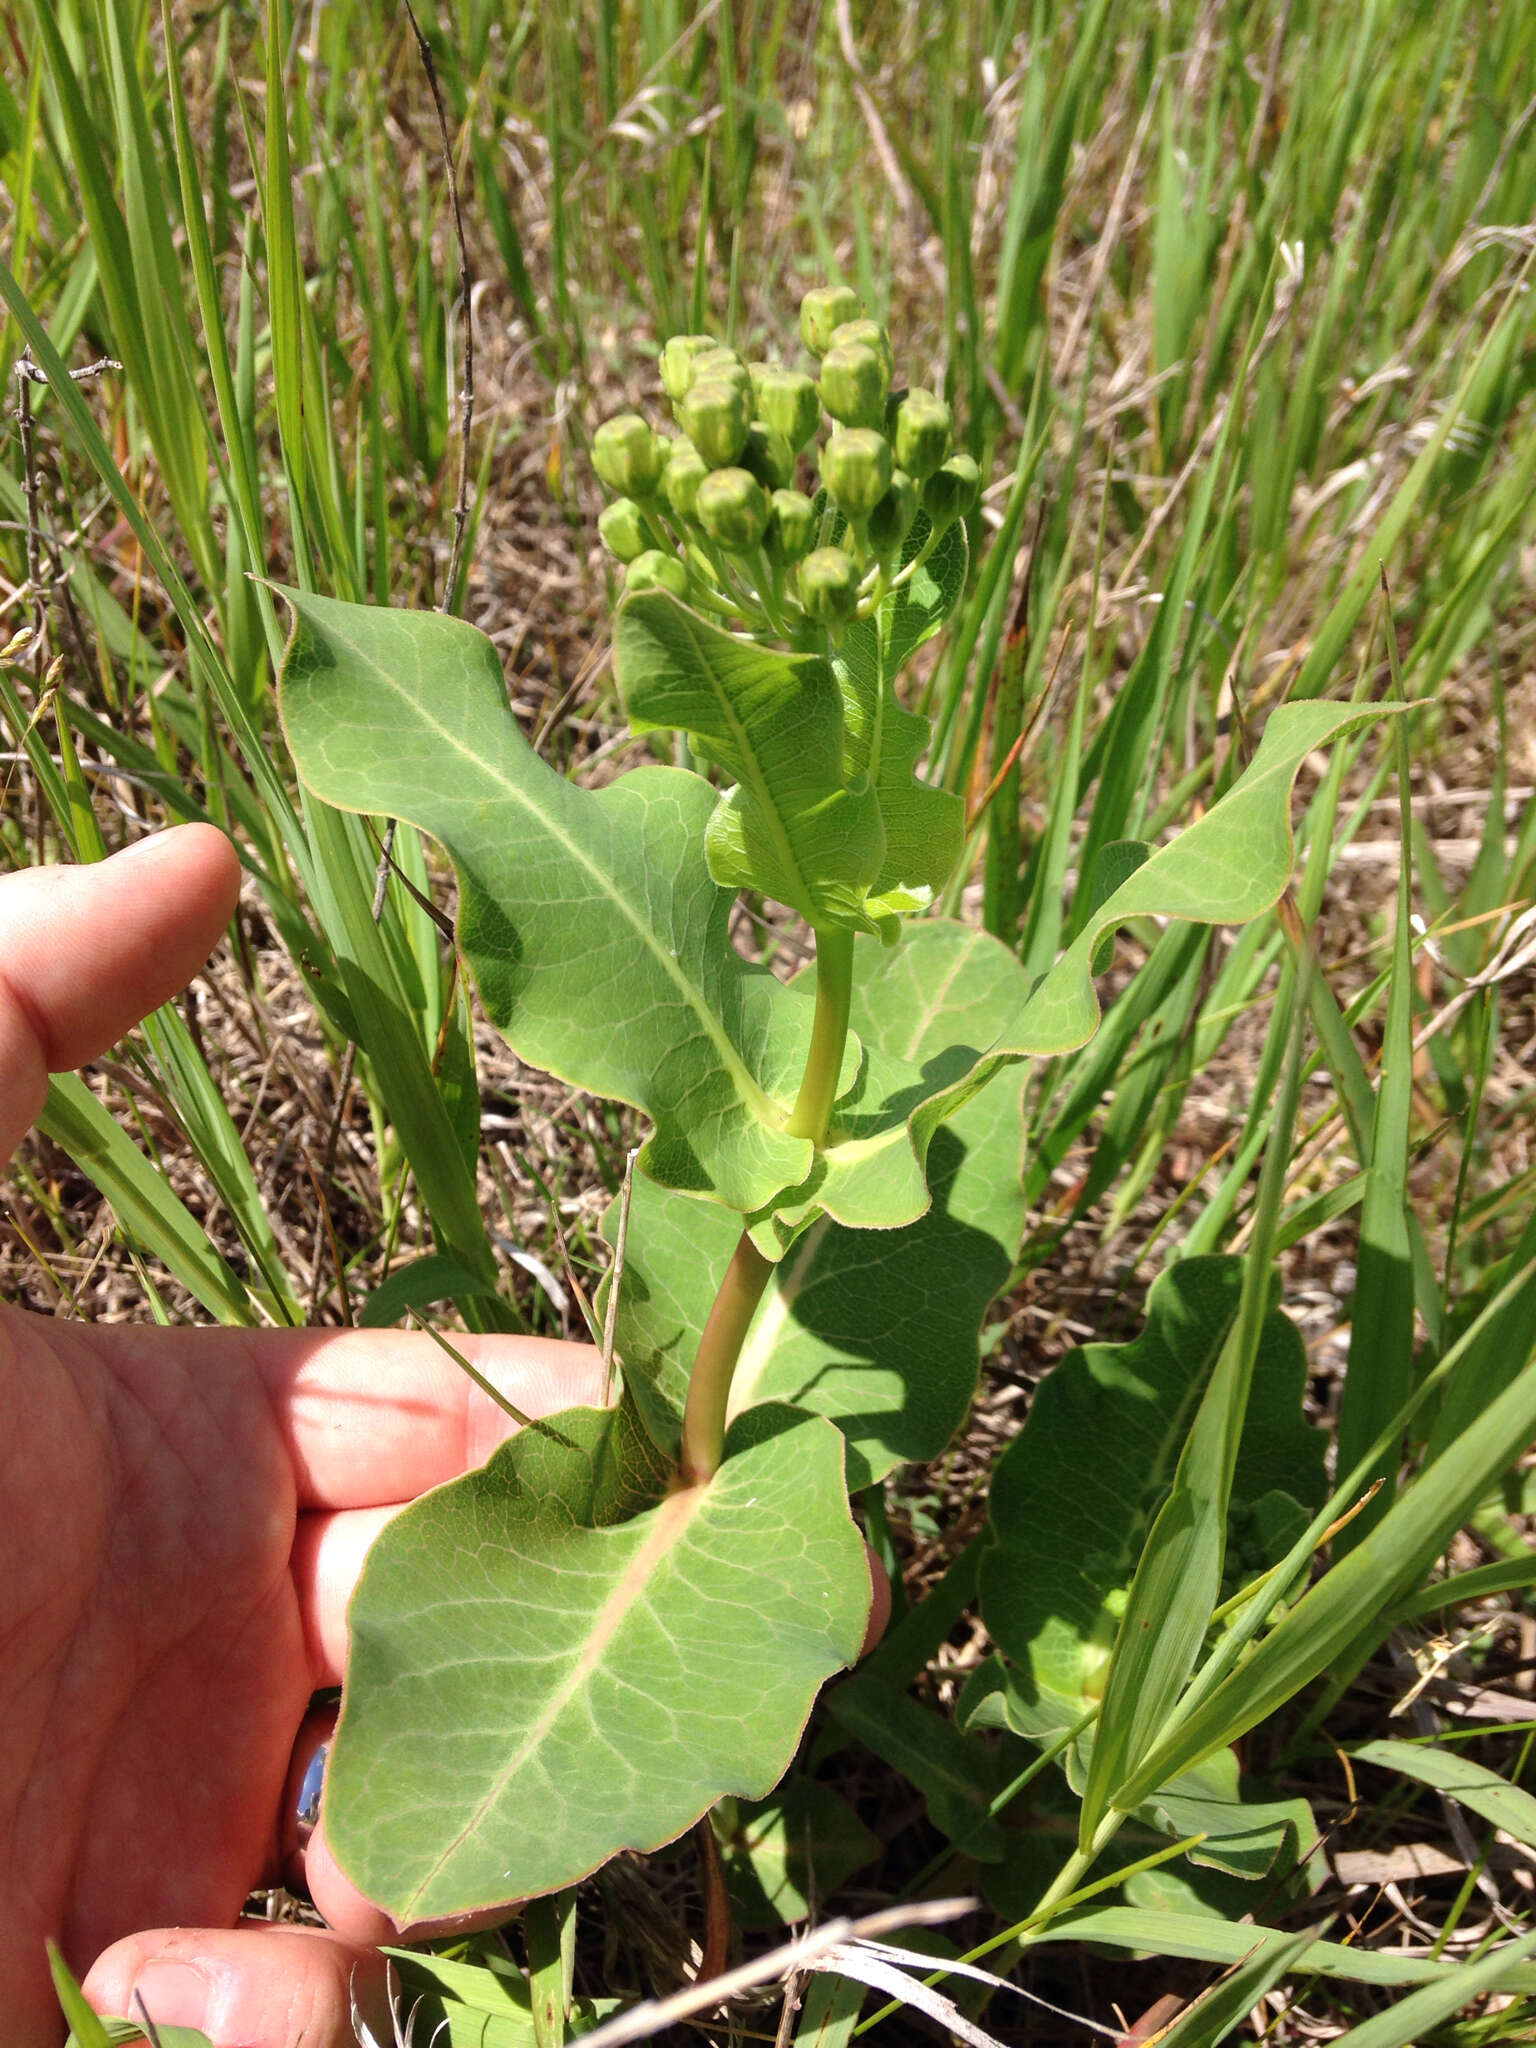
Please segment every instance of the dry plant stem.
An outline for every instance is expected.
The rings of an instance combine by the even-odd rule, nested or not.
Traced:
[[[689,1381],[682,1430],[680,1472],[685,1485],[703,1484],[713,1476],[721,1460],[731,1384],[740,1351],[774,1267],[744,1231],[738,1242],[703,1331]],[[817,931],[817,995],[811,1042],[801,1086],[786,1129],[790,1135],[809,1138],[819,1148],[824,1145],[837,1092],[851,1006],[854,933],[844,929],[826,929]]]

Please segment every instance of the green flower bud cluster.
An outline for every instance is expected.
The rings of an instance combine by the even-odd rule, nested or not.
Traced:
[[[743,359],[709,334],[673,335],[660,352],[660,377],[678,432],[660,433],[635,412],[604,422],[593,439],[593,466],[614,497],[598,523],[604,544],[625,569],[628,589],[665,587],[702,610],[766,638],[808,645],[872,610],[895,581],[912,572],[901,567],[902,549],[921,513],[928,522],[920,552],[925,556],[943,530],[975,508],[981,479],[971,457],[955,453],[950,408],[932,391],[898,386],[889,336],[844,285],[810,290],[800,305],[800,335],[816,366],[812,372]]]

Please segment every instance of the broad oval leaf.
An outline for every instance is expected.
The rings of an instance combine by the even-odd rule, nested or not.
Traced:
[[[288,590],[296,619],[283,664],[280,704],[289,744],[303,780],[327,804],[411,820],[442,842],[460,883],[459,940],[491,1019],[523,1057],[581,1088],[640,1107],[656,1124],[640,1162],[652,1177],[746,1211],[762,1207],[807,1175],[813,1148],[779,1128],[803,1068],[812,1005],[737,955],[727,935],[731,897],[708,877],[702,843],[715,796],[703,779],[673,768],[642,767],[597,793],[572,785],[533,754],[512,717],[495,648],[476,629],[440,614],[367,607]]]
[[[1185,1259],[1162,1273],[1149,1292],[1144,1330],[1128,1344],[1091,1343],[1068,1354],[1037,1389],[1024,1427],[994,1468],[989,1505],[994,1541],[984,1556],[981,1579],[982,1610],[989,1632],[1009,1662],[1022,1700],[1043,1694],[1053,1722],[1068,1726],[1099,1698],[1128,1588],[1152,1518],[1169,1489],[1199,1400],[1238,1312],[1244,1262],[1234,1256]],[[1295,1325],[1276,1308],[1263,1325],[1233,1483],[1229,1559],[1241,1580],[1274,1563],[1297,1533],[1282,1511],[1285,1499],[1314,1510],[1323,1499],[1326,1436],[1303,1419],[1306,1355]]]
[[[327,1778],[325,1817],[329,1845],[347,1876],[403,1928],[569,1886],[622,1848],[651,1849],[681,1833],[722,1795],[763,1798],[788,1766],[820,1683],[858,1654],[871,1591],[865,1550],[847,1509],[841,1437],[827,1421],[779,1408],[759,1408],[732,1427],[725,1462],[707,1487],[669,1491],[671,1468],[626,1405],[614,1411],[573,1410],[524,1430],[479,1470],[426,1496],[393,1519],[373,1547],[351,1606],[347,1691]]]
[[[1042,1056],[1067,1052],[1089,1040],[1101,1014],[1092,979],[1101,939],[1133,917],[1153,916],[1207,923],[1243,923],[1274,905],[1290,879],[1293,853],[1289,797],[1304,758],[1352,726],[1402,707],[1315,703],[1285,704],[1272,713],[1250,766],[1205,816],[1148,856],[1095,910],[1069,947],[1036,987],[1015,1027],[995,1050]]]
[[[777,1268],[743,1348],[731,1393],[733,1415],[765,1401],[782,1402],[832,1418],[848,1439],[848,1480],[855,1490],[880,1480],[899,1463],[934,1458],[963,1420],[978,1382],[980,1329],[987,1307],[1011,1269],[1023,1225],[1021,1083],[1006,1074],[934,1133],[927,1157],[933,1204],[919,1220],[897,1230],[850,1230],[822,1216],[799,1237]],[[726,1213],[636,1181],[615,1325],[616,1350],[652,1435],[667,1450],[676,1445],[688,1374],[719,1278],[734,1248],[736,1225]],[[604,1223],[610,1236],[616,1228],[617,1203]]]

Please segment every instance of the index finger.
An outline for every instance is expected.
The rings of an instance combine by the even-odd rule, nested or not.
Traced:
[[[303,1510],[397,1505],[480,1464],[517,1428],[513,1420],[424,1332],[272,1330],[228,1332],[226,1341],[244,1346],[289,1451]],[[452,1344],[523,1414],[534,1420],[571,1407],[601,1405],[603,1376],[599,1354],[588,1346],[541,1338],[454,1333]]]

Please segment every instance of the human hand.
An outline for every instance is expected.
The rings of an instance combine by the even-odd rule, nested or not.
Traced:
[[[97,2010],[194,2026],[224,2048],[335,2048],[352,2043],[351,1991],[379,2029],[383,1973],[375,1945],[393,1930],[335,1869],[320,1830],[307,1848],[305,1878],[329,1932],[238,1921],[247,1893],[279,1875],[291,1819],[296,1742],[314,1691],[341,1681],[346,1604],[369,1543],[391,1513],[423,1490],[483,1461],[510,1424],[425,1335],[99,1327],[0,1308],[0,1968],[8,2048],[55,2048],[63,2033],[44,1960],[44,1937],[58,1939]],[[159,835],[99,866],[32,870],[0,880],[0,1162],[43,1103],[47,1076],[95,1056],[192,977],[234,909],[239,870],[230,843],[209,827],[189,826]],[[594,1353],[544,1340],[461,1338],[462,1349],[528,1414],[598,1399]]]

